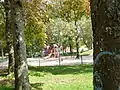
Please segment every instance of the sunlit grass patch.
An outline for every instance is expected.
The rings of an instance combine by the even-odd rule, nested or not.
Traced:
[[[93,50],[86,50],[88,51],[81,52],[80,55],[84,56],[89,55],[91,54],[92,56]]]
[[[92,79],[93,75],[92,74],[93,69],[92,71],[92,67],[94,66],[90,65],[78,65],[74,66],[55,66],[39,67],[29,67],[29,77],[30,83],[32,87],[32,90],[93,90]],[[0,90],[14,90],[14,75],[12,74],[10,75],[4,76],[0,76]]]
[[[43,67],[30,67],[30,74],[29,72],[30,77],[30,81],[33,88],[33,90],[41,90],[39,89],[44,90],[93,90],[92,81],[92,65],[78,65],[74,66],[57,66],[53,67],[55,66]]]

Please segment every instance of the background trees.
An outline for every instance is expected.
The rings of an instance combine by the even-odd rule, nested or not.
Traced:
[[[48,19],[46,10],[45,6],[46,8],[46,3],[43,2],[39,0],[33,0],[30,2],[25,3],[24,7],[25,9],[25,17],[26,21],[25,30],[25,37],[27,48],[27,55],[30,56],[35,56],[37,51],[38,52],[40,56],[40,53],[39,53],[45,45],[47,36],[46,37],[46,32],[45,34],[46,30],[45,23],[47,23],[47,19]]]
[[[72,48],[74,48],[74,46],[75,42],[74,44],[75,33],[76,33],[74,29],[74,25],[73,27],[72,23],[73,22],[69,23],[65,21],[60,18],[53,20],[51,20],[50,24],[48,24],[47,32],[48,31],[47,33],[49,38],[48,39],[49,43],[48,41],[48,44],[52,42],[55,43],[60,44],[60,45],[64,47],[62,48],[69,47],[70,47],[70,51],[72,52]]]
[[[80,21],[78,21],[79,25],[81,28],[80,37],[82,42],[80,42],[87,46],[88,49],[92,49],[92,45],[93,37],[92,31],[91,18],[89,17],[83,16],[83,18],[82,16]]]
[[[74,28],[76,31],[76,40],[75,38],[76,42],[76,46],[77,54],[76,58],[79,58],[79,45],[80,41],[79,43],[80,39],[80,28],[81,28],[78,23],[78,22],[81,18],[83,15],[87,15],[89,13],[89,9],[88,5],[89,7],[89,2],[86,0],[85,1],[79,0],[64,0],[62,1],[60,0],[56,2],[57,3],[52,4],[52,6],[51,6],[53,11],[55,11],[57,8],[57,12],[56,12],[52,15],[56,15],[54,16],[61,18],[69,23],[70,22],[74,22],[73,25],[74,23]],[[55,4],[55,7],[54,5]]]
[[[42,51],[42,49],[45,45],[47,36],[46,36],[45,32],[46,30],[45,26],[43,22],[35,23],[37,22],[30,22],[32,23],[27,23],[25,27],[25,39],[27,47],[27,51],[29,51],[27,53],[29,57],[29,55],[32,56],[36,54],[35,52],[40,52],[41,49]],[[39,54],[40,56],[40,53]]]
[[[73,1],[69,0],[54,0],[46,1],[36,0],[32,0],[32,1],[24,3],[25,15],[25,39],[27,47],[27,57],[36,56],[36,52],[37,52],[41,51],[44,46],[52,42],[56,43],[60,42],[60,44],[64,46],[71,47],[74,49],[77,37],[79,37],[77,41],[78,41],[78,44],[76,43],[78,45],[83,43],[84,44],[89,48],[91,48],[91,44],[92,40],[91,31],[89,33],[89,29],[90,23],[89,25],[90,20],[89,16],[89,2],[86,0],[81,1],[81,0],[78,1],[74,0]],[[77,46],[77,51],[79,48],[79,46]],[[58,36],[60,40],[58,42]],[[46,42],[49,40],[50,40],[50,42]],[[83,18],[82,16],[84,16],[84,20]],[[4,17],[3,20],[0,21],[4,21]],[[2,32],[4,31],[2,28]],[[73,37],[72,39],[71,41],[71,37]],[[89,19],[88,21],[85,20]],[[60,33],[57,32],[61,31],[60,32]],[[41,53],[37,54],[40,55],[40,54]],[[77,33],[80,32],[79,34]],[[77,56],[79,53],[78,51],[78,53]],[[77,27],[75,26],[77,25]],[[63,23],[65,24],[62,24]],[[76,22],[76,25],[75,24]],[[72,34],[69,34],[70,33]],[[71,46],[72,45],[74,46]],[[72,50],[71,51],[72,53]]]
[[[6,12],[6,15],[5,20],[1,13],[0,16],[0,22],[1,28],[0,37],[2,37],[1,41],[6,41],[8,48],[8,52],[10,56],[11,52],[12,45],[14,45],[15,61],[15,79],[16,83],[15,88],[18,90],[22,88],[23,89],[30,89],[29,84],[28,76],[28,72],[26,56],[26,50],[25,46],[27,46],[27,55],[30,56],[36,55],[36,52],[40,52],[44,47],[45,45],[49,45],[50,43],[54,43],[58,44],[63,47],[64,50],[67,46],[71,49],[69,51],[72,53],[76,45],[77,57],[78,59],[79,57],[79,48],[80,48],[79,44],[82,42],[89,48],[91,48],[91,43],[92,39],[91,35],[91,31],[89,32],[88,27],[90,26],[89,9],[87,0],[48,0],[50,1],[42,0],[34,0],[26,2],[22,2],[21,0],[15,0],[9,1],[11,0],[6,0],[5,3],[5,12],[2,8],[1,11],[2,13]],[[6,40],[4,40],[3,35],[5,38],[5,33],[6,35]],[[87,11],[85,10],[87,7]],[[13,30],[12,34],[11,30]],[[24,38],[24,34],[25,32],[25,36]],[[6,24],[5,22],[6,19]]]
[[[70,40],[71,40],[71,37],[69,37],[70,34],[69,34],[72,31],[72,34],[71,35],[75,35],[73,36],[73,40],[71,41],[76,42],[77,58],[79,58],[79,49],[80,47],[79,48],[80,40],[82,41],[83,40],[83,36],[85,36],[86,35],[87,36],[88,35],[88,37],[91,37],[90,39],[91,39],[91,40],[88,40],[88,38],[86,38],[86,40],[84,40],[84,42],[87,45],[87,47],[89,47],[90,48],[91,47],[91,44],[90,43],[92,41],[92,37],[91,36],[89,36],[91,34],[89,31],[88,33],[90,33],[90,34],[87,34],[87,32],[86,33],[84,32],[84,35],[81,34],[80,36],[80,33],[83,33],[83,31],[86,31],[84,30],[86,28],[86,30],[89,30],[87,29],[87,25],[89,26],[92,26],[90,24],[87,24],[88,25],[84,24],[84,25],[78,21],[80,21],[82,22],[83,19],[81,20],[82,16],[84,16],[85,18],[89,17],[89,11],[91,10],[89,9],[89,1],[87,0],[82,1],[82,0],[58,0],[56,1],[56,0],[51,0],[51,2],[48,4],[49,6],[48,9],[50,12],[48,14],[50,18],[52,18],[52,20],[56,19],[56,18],[59,18],[59,21],[58,22],[61,22],[62,21],[62,24],[63,22],[66,23],[66,25],[69,23],[71,29],[69,29],[69,27],[66,28],[64,28],[64,30],[62,28],[60,28],[61,30],[60,31],[65,34],[67,32],[68,34],[67,35],[63,35],[64,37],[62,37],[62,39],[64,43],[64,40],[68,41],[68,42],[71,42]],[[84,28],[82,29],[82,28],[80,24],[82,24]],[[65,37],[70,39],[65,39]],[[57,28],[56,28],[56,31],[57,31]],[[89,18],[89,20],[91,19]],[[63,26],[61,25],[61,27]],[[69,46],[70,46],[70,43]],[[90,21],[89,22],[90,23]],[[88,23],[86,22],[86,23]],[[66,30],[64,31],[64,30]],[[60,36],[61,37],[61,35]],[[77,36],[75,37],[75,36]],[[85,37],[84,38],[85,39]],[[58,39],[56,38],[56,39]],[[87,20],[87,19],[86,19]],[[84,22],[85,22],[85,21]],[[86,25],[86,26],[85,25]],[[66,26],[65,26],[66,27]],[[59,28],[59,27],[58,27]],[[49,31],[48,31],[49,32]],[[87,34],[87,35],[86,34]],[[54,35],[53,35],[54,36]],[[88,44],[89,43],[89,44]]]

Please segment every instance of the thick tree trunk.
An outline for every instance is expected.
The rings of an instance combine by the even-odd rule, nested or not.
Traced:
[[[6,36],[7,50],[8,55],[9,59],[8,70],[8,74],[9,74],[14,71],[14,53],[13,49],[12,36],[12,20],[11,16],[12,18],[12,13],[10,9],[11,9],[10,6],[11,8],[11,4],[9,0],[5,0],[5,5],[6,19],[6,33],[5,31]]]
[[[14,48],[15,64],[15,90],[30,90],[30,87],[28,75],[28,67],[26,57],[26,48],[24,38],[24,14],[23,6],[21,0],[13,0],[12,5],[13,5],[13,9],[12,9],[14,12],[13,18],[14,20],[14,30],[13,28],[14,32],[13,34],[14,36]]]
[[[120,0],[91,0],[91,8],[92,24],[93,30],[94,44],[93,42],[94,48],[94,90],[120,90]]]

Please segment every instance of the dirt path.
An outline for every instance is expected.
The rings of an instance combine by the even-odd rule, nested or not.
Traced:
[[[93,61],[93,57],[91,56],[83,56],[81,61],[81,57],[80,59],[75,59],[75,57],[67,56],[65,57],[61,57],[59,62],[59,58],[51,58],[47,59],[43,58],[29,58],[27,59],[28,63],[28,65],[33,66],[55,66],[60,64],[61,65],[69,65],[82,64],[80,63],[86,64],[90,64],[91,63],[92,65]],[[7,67],[8,65],[8,61],[3,61],[5,62],[0,62],[0,69],[8,68]]]

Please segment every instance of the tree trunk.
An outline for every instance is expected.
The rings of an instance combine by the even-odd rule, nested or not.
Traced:
[[[76,47],[77,53],[76,54],[76,58],[79,59],[79,40],[77,35],[76,40]]]
[[[12,18],[12,13],[10,9],[11,9],[10,6],[11,8],[11,4],[9,0],[5,0],[5,5],[6,19],[6,29],[5,27],[6,31],[5,33],[6,35],[6,39],[7,47],[7,51],[9,59],[8,70],[8,74],[9,74],[14,71],[14,53],[13,49],[12,36],[12,20],[11,16]]]
[[[30,90],[30,87],[28,75],[28,67],[26,57],[26,48],[24,38],[24,24],[25,22],[24,17],[24,13],[23,6],[21,0],[13,0],[12,4],[13,6],[12,11],[13,9],[14,14],[13,15],[14,23],[13,21],[14,25],[13,33],[14,39],[14,48],[15,64],[15,90]]]
[[[79,34],[77,28],[77,22],[75,20],[75,25],[77,33],[76,40],[76,49],[77,53],[76,54],[76,58],[79,59]]]
[[[3,45],[1,48],[2,58],[3,61],[4,55]]]
[[[70,50],[70,54],[72,54],[72,46],[73,45],[69,44]]]
[[[93,36],[94,40],[93,44],[94,50],[94,80],[93,82],[94,86],[94,90],[120,90],[120,0],[91,0],[91,14],[92,18]]]
[[[69,41],[70,53],[72,56],[72,44],[71,41],[72,43],[72,38],[70,37],[69,36]]]

